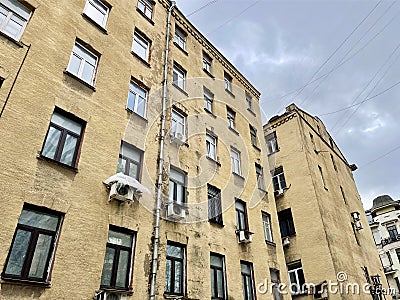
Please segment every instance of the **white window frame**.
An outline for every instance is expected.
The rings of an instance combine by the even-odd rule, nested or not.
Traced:
[[[147,110],[148,94],[148,90],[145,89],[139,86],[139,84],[132,80],[130,82],[130,86],[128,96],[128,100],[129,102],[129,97],[130,95],[134,95],[134,101],[133,106],[132,108],[128,106],[128,101],[126,108],[131,111],[143,117],[144,119],[146,116]],[[139,98],[143,99],[144,103],[145,101],[143,115],[138,112],[138,110]],[[145,98],[144,98],[138,93],[138,89],[139,90],[144,93],[145,93]]]
[[[99,57],[99,56],[90,51],[85,47],[81,44],[78,42],[76,40],[72,50],[69,62],[67,67],[67,71],[90,85],[93,86],[95,85],[95,80],[97,72]],[[96,60],[94,67],[94,71],[90,82],[85,81],[82,77],[82,75],[85,63],[94,66],[86,60],[85,57],[80,57],[77,53],[73,52],[76,47],[80,47],[87,54],[94,56]],[[70,69],[71,60],[74,55],[82,60],[79,66],[78,72],[77,74],[73,73]]]
[[[176,26],[175,27],[175,32],[174,39],[174,43],[180,47],[181,49],[186,50],[186,45],[187,35],[180,27]]]
[[[227,111],[228,127],[234,129],[235,129],[235,124],[236,114],[231,108],[227,107]]]
[[[216,161],[217,159],[217,137],[207,132],[206,135],[206,156]],[[214,149],[213,150],[213,151],[210,150]]]
[[[186,83],[186,71],[182,68],[176,64],[174,64],[173,67],[173,84],[184,91],[185,91]],[[178,80],[175,80],[175,76],[176,78]]]
[[[264,180],[264,176],[263,167],[260,165],[256,163],[255,162],[256,176],[258,189],[263,190],[265,190]],[[259,169],[261,173],[260,174],[257,170]]]
[[[153,3],[150,2],[152,1],[146,0],[138,0],[138,4],[137,6],[138,10],[142,12],[145,16],[151,20],[153,16]],[[148,12],[150,12],[150,16],[149,17]],[[142,9],[141,7],[142,5]]]
[[[273,182],[275,177],[278,183],[279,189],[275,189],[275,185],[274,187],[275,191],[282,190],[286,189],[287,188],[286,179],[284,175],[284,170],[282,170],[282,172],[275,174],[272,176]],[[283,180],[285,183],[285,187],[282,186],[282,182],[281,178],[282,176],[284,180]]]
[[[171,131],[173,127],[178,128],[177,124],[181,125],[182,131],[183,132],[178,131],[174,132],[171,133],[176,136],[176,133],[181,133],[182,135],[182,141],[186,141],[186,116],[183,115],[173,108],[172,107],[171,114]],[[174,123],[176,124],[174,127]]]
[[[151,42],[142,34],[137,30],[135,30],[134,33],[133,41],[132,46],[132,52],[133,52],[138,56],[144,60],[144,61],[149,62],[149,57]],[[144,57],[139,53],[136,51],[135,50],[136,47],[140,47],[140,48],[144,49],[145,55]]]
[[[265,212],[262,212],[262,218],[264,233],[265,239],[268,243],[269,242],[273,243],[273,237],[271,223],[271,215]]]
[[[226,73],[224,75],[224,84],[225,90],[226,90],[232,93],[232,77]]]
[[[267,151],[268,155],[272,154],[278,151],[279,150],[276,133],[275,131],[273,132],[272,132],[265,137],[265,139],[267,147]]]
[[[302,294],[306,291],[302,289],[304,287],[300,285],[298,270],[302,270],[304,277],[304,271],[300,262],[300,267],[296,268],[292,270],[288,270],[288,274],[290,285],[290,291],[292,295],[297,295]],[[290,281],[290,274],[292,273],[296,274],[295,275],[296,282],[295,283]],[[296,284],[299,290],[297,293],[293,292],[292,287],[293,284]]]
[[[233,173],[238,175],[241,176],[241,169],[240,156],[240,152],[237,150],[233,148],[231,148],[231,153],[232,171]]]
[[[203,71],[204,69],[207,73],[211,74],[212,70],[212,58],[207,54],[203,52]]]
[[[204,107],[207,111],[212,112],[213,110],[213,103],[214,95],[209,91],[205,89],[204,90],[203,94],[204,100]]]
[[[32,11],[23,5],[19,2],[15,0],[1,0],[0,7],[6,10],[5,20],[0,24],[0,32],[13,39],[19,41],[21,37],[25,30],[27,24],[32,14]],[[4,31],[10,22],[12,18],[17,18],[22,22],[20,30],[16,36],[13,36]],[[10,7],[14,6],[14,10]],[[19,12],[15,10],[18,8]],[[25,13],[25,16],[21,15]]]
[[[318,167],[320,174],[323,185],[324,188],[327,189],[326,183],[323,173],[322,167],[318,165]]]
[[[83,13],[92,20],[99,25],[104,28],[105,28],[108,19],[109,11],[109,7],[99,0],[87,0],[85,6]],[[98,22],[95,18],[88,13],[88,9],[89,5],[93,7],[93,8],[97,10],[104,15],[102,22]]]

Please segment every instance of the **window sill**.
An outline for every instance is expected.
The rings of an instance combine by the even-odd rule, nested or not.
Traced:
[[[252,110],[249,108],[247,108],[247,111],[251,113],[254,117],[256,117],[256,113]]]
[[[135,52],[131,51],[131,54],[138,59],[142,63],[149,68],[151,68],[151,66],[149,62],[148,62],[137,54]]]
[[[206,155],[206,158],[217,165],[217,166],[221,167],[221,163],[218,161]]]
[[[235,128],[228,126],[229,129],[237,135],[239,136],[240,134],[239,133]]]
[[[172,85],[181,92],[188,97],[189,96],[187,92],[181,88],[173,82]]]
[[[258,151],[261,152],[262,150],[256,145],[252,144],[253,148],[254,148]]]
[[[138,8],[136,8],[137,12],[139,12],[139,14],[140,14],[148,21],[149,21],[150,24],[154,26],[155,25],[154,21],[147,16]]]
[[[211,111],[206,108],[204,108],[204,112],[205,111],[211,115],[213,116],[211,117],[217,118],[217,116]]]
[[[280,149],[279,149],[275,151],[267,154],[269,156],[274,154],[280,151]]]
[[[18,46],[18,47],[23,48],[24,45],[19,41],[16,40],[11,37],[0,31],[0,36],[2,36],[7,39],[11,42]]]
[[[108,35],[108,33],[106,29],[91,18],[88,15],[84,13],[81,14],[83,18],[93,25],[103,33],[103,34]]]
[[[229,90],[225,88],[225,90],[231,97],[235,98],[235,95]]]
[[[236,177],[241,179],[241,180],[245,181],[245,178],[240,174],[233,172],[231,173],[236,176]]]
[[[187,56],[188,56],[188,52],[178,44],[174,41],[173,44],[179,49]]]
[[[270,246],[275,247],[276,247],[276,243],[274,242],[269,241],[265,240],[265,243]]]
[[[71,73],[67,70],[66,71],[65,69],[64,74],[76,80],[80,83],[84,85],[94,91],[96,91],[96,88],[92,85],[86,82],[80,78],[75,75]]]
[[[148,119],[145,117],[140,115],[134,111],[130,109],[127,107],[126,108],[127,112],[128,112],[133,115],[138,117],[147,123],[148,123]]]
[[[215,79],[215,78],[210,72],[203,68],[203,70],[207,75],[213,79]]]
[[[78,173],[79,172],[77,168],[67,165],[53,159],[49,158],[48,158],[44,156],[39,152],[37,155],[37,159],[50,162],[65,168],[75,172],[76,173]]]
[[[51,287],[51,283],[49,282],[43,282],[30,280],[26,280],[14,278],[6,277],[8,276],[4,275],[0,277],[2,278],[1,279],[0,283],[3,284],[23,285],[36,286],[40,286],[45,288],[49,288]]]
[[[165,299],[185,299],[185,296],[182,294],[172,294],[164,293],[163,296]]]
[[[221,228],[222,228],[226,226],[222,223],[222,224],[212,220],[208,220],[211,225]]]
[[[133,290],[132,288],[124,289],[119,289],[108,287],[106,287],[100,286],[100,290],[108,292],[113,292],[123,294],[130,296],[134,295],[133,294]]]

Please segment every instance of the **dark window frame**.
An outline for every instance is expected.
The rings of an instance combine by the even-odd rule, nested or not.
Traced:
[[[265,139],[267,146],[267,151],[268,155],[270,155],[274,153],[279,151],[279,148],[277,138],[276,131],[269,133],[265,138]],[[271,146],[274,145],[274,147]],[[274,148],[276,149],[273,149]]]
[[[287,189],[286,179],[284,173],[283,167],[282,166],[278,166],[280,167],[275,168],[272,173],[272,178],[274,190],[276,192],[281,189]]]
[[[208,218],[209,222],[215,223],[223,226],[222,204],[221,201],[221,190],[214,186],[209,184],[207,184],[208,204]],[[214,193],[211,192],[216,192]]]
[[[256,163],[255,164],[256,176],[258,189],[262,190],[263,191],[265,190],[264,175],[263,168],[260,164]]]
[[[169,244],[170,245],[175,247],[179,247],[181,249],[183,258],[179,258],[170,256],[166,254],[166,261],[170,261],[171,263],[171,269],[169,270],[166,269],[166,272],[170,271],[171,272],[170,279],[170,287],[171,291],[164,291],[164,294],[169,295],[183,296],[185,293],[186,283],[185,285],[186,273],[185,275],[186,269],[186,245],[181,244],[169,241],[167,241],[167,248]],[[182,292],[175,292],[175,262],[178,262],[176,261],[181,262],[181,274],[182,274],[180,283],[181,291]]]
[[[86,122],[72,114],[56,107],[53,112],[51,119],[55,112],[81,125],[81,130],[79,135],[73,132],[54,123],[50,121],[45,138],[43,142],[42,147],[40,152],[40,156],[44,158],[49,160],[54,161],[65,166],[71,167],[76,169],[78,164],[84,134],[86,127]],[[44,155],[43,152],[51,127],[53,127],[57,130],[61,131],[60,138],[59,138],[55,153],[54,158],[51,158]],[[67,135],[70,135],[77,138],[75,149],[71,165],[66,164],[60,161],[62,153],[64,148]]]
[[[138,172],[136,177],[137,178],[133,177],[134,178],[140,182],[141,180],[143,161],[144,151],[143,151],[135,146],[124,141],[121,141],[120,151],[119,155],[119,159],[124,160],[125,160],[125,169],[123,173],[128,176],[132,177],[129,173],[130,162],[136,165],[138,169]],[[140,156],[140,161],[138,162],[120,153],[123,145],[134,150],[135,151],[139,152]]]
[[[397,238],[399,235],[397,228],[398,227],[394,224],[392,224],[387,226],[386,227],[386,228],[389,234],[390,238],[397,239]],[[390,226],[390,230],[389,228]]]
[[[257,138],[257,129],[250,124],[249,123],[249,128],[250,136],[252,144],[254,147],[258,147]]]
[[[214,286],[210,286],[212,291],[211,295],[213,295],[214,290],[214,294],[218,295],[218,287],[219,283],[218,278],[218,271],[222,271],[222,282],[222,286],[224,295],[221,297],[216,296],[218,297],[211,296],[211,300],[226,300],[227,298],[227,286],[226,273],[225,260],[225,256],[217,253],[211,252],[210,255],[210,268],[211,272],[210,276],[214,276]],[[216,266],[211,264],[211,256],[214,256],[220,258],[222,262],[222,267]]]
[[[235,204],[236,220],[237,230],[241,231],[244,230],[245,232],[249,232],[249,227],[247,209],[246,202],[238,198],[235,198]],[[240,203],[243,204],[244,209],[242,210],[236,206],[236,203]],[[241,224],[241,218],[240,218],[243,214],[245,224]]]
[[[292,296],[295,295],[300,295],[308,293],[307,288],[305,285],[306,281],[305,279],[304,270],[300,259],[297,261],[291,262],[287,264],[288,273],[290,286],[290,291]],[[290,281],[290,273],[294,273],[297,275],[296,278],[297,279],[295,283]],[[292,291],[293,284],[299,285],[300,286],[296,286],[300,289],[296,292]],[[299,274],[301,274],[301,279],[299,275]]]
[[[106,290],[113,290],[128,291],[132,289],[131,284],[131,274],[133,274],[133,256],[136,243],[136,232],[131,230],[113,225],[109,225],[109,230],[126,234],[130,234],[132,238],[132,243],[130,247],[119,245],[113,244],[108,242],[108,236],[107,239],[106,248],[110,248],[115,250],[113,261],[113,265],[111,273],[111,281],[110,279],[111,284],[109,286],[100,284],[100,288]],[[118,271],[119,256],[121,251],[128,251],[129,255],[129,260],[126,277],[126,287],[122,288],[116,286],[116,282]]]
[[[64,218],[64,214],[60,212],[49,209],[45,207],[40,207],[25,203],[21,212],[25,210],[29,210],[41,213],[51,214],[53,216],[58,218],[57,229],[54,231],[43,229],[27,225],[17,223],[17,224],[4,266],[3,272],[1,274],[1,278],[7,280],[7,279],[12,280],[32,282],[35,283],[50,284],[52,268],[62,225]],[[15,240],[18,230],[27,231],[31,233],[24,261],[22,265],[21,275],[6,274],[6,271]],[[34,256],[38,239],[40,234],[46,235],[52,237],[43,273],[43,277],[39,278],[33,277],[29,277],[29,272],[32,265],[32,261]]]
[[[225,108],[227,109],[227,113],[228,127],[235,130],[236,128],[236,112],[228,106]],[[232,127],[231,125],[232,122]]]
[[[256,293],[254,277],[254,271],[253,264],[250,262],[245,261],[241,260],[240,263],[241,267],[243,265],[247,265],[250,269],[250,274],[244,273],[241,269],[242,284],[242,288],[243,292],[244,300],[255,300],[256,298]],[[251,283],[252,295],[253,297],[250,298],[249,296],[251,295],[247,294],[247,278],[250,278]]]
[[[281,237],[282,238],[295,235],[296,234],[293,217],[292,213],[290,208],[278,212],[278,217],[280,229]]]

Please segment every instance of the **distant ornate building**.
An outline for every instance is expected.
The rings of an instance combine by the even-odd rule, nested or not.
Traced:
[[[374,199],[372,208],[366,211],[367,217],[369,222],[369,226],[372,232],[384,270],[388,283],[390,287],[396,289],[398,295],[400,295],[400,229],[399,225],[400,213],[400,204],[399,200],[393,200],[389,195],[383,195]]]

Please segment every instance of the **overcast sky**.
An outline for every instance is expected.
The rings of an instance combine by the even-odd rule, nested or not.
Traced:
[[[400,164],[400,84],[378,96],[352,108],[334,114],[324,115],[358,103],[384,91],[400,81],[400,1],[376,1],[362,0],[330,1],[324,0],[312,1],[230,0],[177,0],[177,6],[188,18],[253,84],[261,93],[261,106],[266,115],[264,121],[277,114],[282,113],[285,106],[293,102],[311,114],[320,117],[349,162],[357,164],[359,168],[354,175],[365,208],[369,210],[375,197],[382,194],[390,194],[395,200],[400,199],[400,186],[397,168]],[[298,90],[313,79],[305,89]]]

